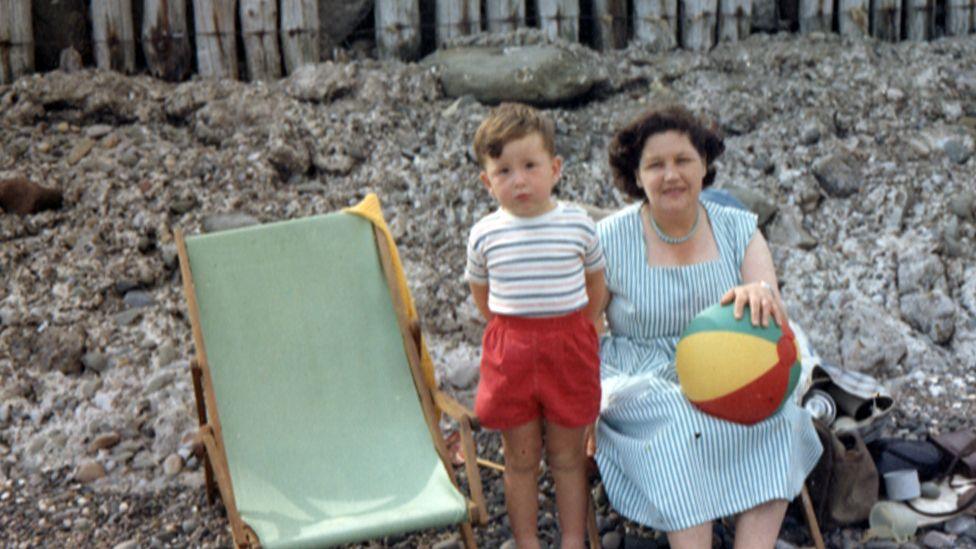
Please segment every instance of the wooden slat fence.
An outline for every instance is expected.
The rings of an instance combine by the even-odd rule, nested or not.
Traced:
[[[331,56],[331,52],[320,52],[320,18],[330,18],[330,13],[319,13],[319,0],[89,0],[88,5],[95,66],[130,73],[137,71],[137,52],[151,75],[170,80],[185,80],[194,69],[202,77],[260,80],[274,79]],[[371,32],[379,58],[417,59],[431,43],[436,47],[453,38],[485,31],[503,32],[534,25],[549,37],[578,41],[583,37],[595,49],[621,48],[632,42],[706,51],[721,43],[743,39],[752,32],[753,1],[769,0],[375,0]],[[976,32],[976,0],[771,0],[778,4],[778,13],[800,32],[837,32],[843,35],[872,36],[881,40],[926,40],[938,36],[958,36]],[[32,0],[0,0],[0,85],[35,70]],[[433,4],[433,23],[422,20],[422,3]],[[134,18],[142,13],[138,28]]]

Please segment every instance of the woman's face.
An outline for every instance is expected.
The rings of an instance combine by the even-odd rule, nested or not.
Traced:
[[[702,189],[703,180],[707,170],[706,161],[698,152],[684,133],[671,130],[655,134],[645,141],[637,171],[637,178],[651,206],[660,211],[678,211],[696,206]]]

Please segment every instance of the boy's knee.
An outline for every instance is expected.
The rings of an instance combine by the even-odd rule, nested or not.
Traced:
[[[547,462],[550,469],[555,472],[572,471],[583,467],[585,454],[582,445],[572,447],[556,449],[557,450],[549,449],[547,452]]]

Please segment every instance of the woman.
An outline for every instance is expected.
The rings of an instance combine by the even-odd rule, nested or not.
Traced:
[[[795,498],[822,451],[809,415],[791,399],[775,416],[749,427],[708,416],[693,408],[681,392],[674,366],[675,348],[682,330],[698,312],[717,302],[733,305],[738,319],[748,304],[753,324],[768,325],[771,318],[781,324],[787,320],[768,246],[756,226],[756,216],[746,211],[698,201],[703,188],[715,178],[714,162],[724,149],[723,141],[680,106],[646,113],[616,134],[609,153],[615,185],[638,202],[601,221],[597,229],[605,250],[607,283],[611,296],[606,312],[610,331],[601,342],[603,401],[598,427],[596,459],[611,503],[624,517],[666,532],[672,547],[711,547],[712,520],[736,514],[736,547],[774,547],[789,499]]]

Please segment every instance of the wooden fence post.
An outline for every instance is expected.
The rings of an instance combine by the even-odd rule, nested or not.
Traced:
[[[135,41],[133,16],[131,0],[92,0],[91,6],[93,49],[97,67],[101,69],[132,73],[135,69]]]
[[[752,8],[752,0],[719,0],[718,41],[735,41],[744,39],[749,36],[751,30]]]
[[[580,13],[579,0],[536,0],[537,11],[540,29],[551,39],[559,38],[573,42],[579,42],[579,17]]]
[[[439,47],[451,38],[467,35],[479,32],[481,20],[479,0],[436,0],[436,43]]]
[[[627,42],[627,24],[628,6],[626,0],[593,0],[593,12],[594,48],[601,50],[615,49],[625,47]]]
[[[417,0],[376,0],[375,8],[375,28],[378,56],[384,59],[397,58],[405,60],[415,59],[419,55],[421,42],[419,5]]]
[[[0,84],[10,83],[17,78],[34,70],[34,47],[30,0],[0,0]]]
[[[487,30],[491,32],[509,32],[525,26],[525,19],[526,15],[525,4],[525,0],[486,0],[486,8]]]
[[[251,81],[276,79],[281,76],[281,68],[280,51],[278,47],[278,12],[276,0],[241,0],[240,7],[240,14],[248,77]]]
[[[634,0],[634,39],[639,42],[653,44],[677,44],[678,32],[677,0]]]
[[[143,13],[142,44],[147,66],[151,74],[155,77],[173,81],[182,80],[192,72],[192,52],[190,46],[185,3],[181,0],[172,1],[162,0],[145,0]]]
[[[872,0],[871,11],[871,23],[872,35],[880,40],[892,41],[892,42],[900,40],[901,14],[901,0]]]
[[[831,32],[833,16],[833,0],[799,0],[799,27],[801,33],[820,32]]]
[[[195,33],[198,71],[200,75],[206,78],[238,78],[235,17],[236,13],[236,0],[193,0]]]
[[[905,0],[904,8],[906,12],[905,39],[916,41],[921,41],[930,39],[934,33],[934,20],[935,4],[934,0]]]
[[[968,34],[972,27],[973,5],[971,0],[946,0],[945,27],[947,36],[962,36]]]
[[[715,42],[717,8],[718,0],[681,0],[682,15],[681,20],[681,43],[684,48],[694,51],[708,51],[714,46]]]
[[[869,0],[838,0],[838,8],[839,12],[838,23],[838,33],[845,36],[868,36],[870,32],[870,15]]]
[[[318,63],[320,59],[318,1],[314,0],[281,0],[281,39],[286,71],[289,75],[302,66],[307,64]]]

